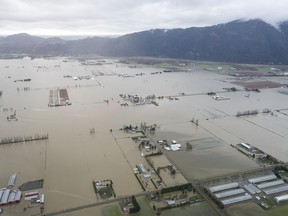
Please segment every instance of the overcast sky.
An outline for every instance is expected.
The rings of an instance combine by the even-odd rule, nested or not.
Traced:
[[[0,0],[0,35],[9,35],[23,32],[36,35],[121,35],[134,32],[158,28],[166,29],[177,28],[183,28],[199,26],[208,26],[227,22],[239,19],[252,19],[259,18],[274,25],[281,21],[288,20],[288,0],[182,0],[79,0]]]

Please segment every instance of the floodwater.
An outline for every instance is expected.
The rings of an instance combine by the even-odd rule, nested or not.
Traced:
[[[202,93],[218,91],[235,86],[228,75],[207,71],[200,71],[189,65],[189,72],[162,73],[150,74],[164,69],[137,64],[135,68],[112,59],[106,59],[104,65],[83,65],[77,60],[60,57],[59,58],[24,60],[0,60],[0,90],[4,91],[0,99],[0,138],[19,136],[33,136],[37,134],[49,134],[49,140],[0,145],[0,187],[5,187],[10,175],[17,173],[17,187],[25,182],[44,178],[44,187],[42,191],[46,195],[45,212],[51,212],[96,202],[98,201],[92,186],[92,180],[112,179],[115,192],[118,197],[140,193],[142,190],[133,173],[133,163],[137,161],[132,155],[140,153],[136,150],[120,146],[126,143],[120,138],[125,136],[115,132],[124,125],[139,125],[143,122],[159,125],[157,131],[151,137],[155,142],[159,139],[176,140],[180,142],[191,141],[199,148],[188,152],[184,149],[178,152],[165,152],[167,156],[183,173],[189,179],[201,178],[239,170],[254,168],[258,165],[229,146],[241,142],[247,142],[283,161],[288,162],[288,116],[283,113],[274,112],[274,116],[260,114],[254,117],[235,118],[237,111],[268,108],[272,110],[288,108],[287,100],[288,95],[279,93],[277,89],[265,89],[258,93],[252,93],[247,98],[245,91],[221,93],[221,96],[229,97],[230,100],[217,101]],[[149,95],[164,96],[178,96],[179,100],[170,100],[166,98],[157,100],[159,107],[151,104],[120,106],[124,102],[118,94],[136,94],[144,97]],[[48,107],[50,89],[67,88],[72,106]],[[7,116],[15,112],[19,121],[7,121]],[[91,76],[90,79],[74,80],[75,76]],[[199,127],[189,122],[193,118],[199,120]],[[208,147],[201,147],[199,140],[203,140]],[[31,82],[22,82],[18,80],[32,78]],[[287,79],[279,78],[279,82],[288,83]],[[90,134],[91,128],[95,128],[95,134]],[[123,149],[130,152],[123,155]],[[126,154],[130,155],[130,160],[126,158]],[[64,78],[65,74],[73,77]]]

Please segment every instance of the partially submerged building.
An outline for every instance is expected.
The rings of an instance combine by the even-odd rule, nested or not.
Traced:
[[[16,203],[20,202],[22,195],[21,191],[17,191],[8,189],[1,189],[0,192],[0,205],[4,205]]]
[[[16,173],[12,175],[9,177],[9,179],[7,185],[8,189],[10,187],[13,187],[15,185],[16,179]]]
[[[50,90],[49,95],[49,101],[48,106],[51,107],[58,106],[62,106],[71,105],[68,94],[67,89],[59,89],[59,88],[55,90]]]

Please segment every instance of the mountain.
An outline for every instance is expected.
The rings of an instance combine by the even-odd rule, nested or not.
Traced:
[[[101,37],[88,37],[88,38],[71,41],[69,41],[67,42],[68,48],[66,51],[70,54],[98,54],[103,55],[106,48],[107,44],[111,42],[112,39],[111,38]]]
[[[38,53],[45,54],[63,54],[67,53],[65,52],[67,45],[66,46],[67,42],[66,41],[61,39],[61,38],[56,37],[52,37],[41,41],[37,43],[36,41],[34,46],[33,44],[30,52],[34,54],[40,54]]]
[[[6,37],[2,37],[2,39],[0,39],[0,53],[4,54],[17,53],[31,53],[33,48],[34,47],[40,43],[45,40],[45,39],[38,37],[29,35],[25,33],[21,33],[19,34],[13,35]]]
[[[121,57],[126,56],[140,56],[159,57],[178,58],[196,60],[219,61],[224,62],[247,63],[274,64],[288,64],[288,21],[279,24],[277,28],[261,20],[251,20],[245,21],[241,20],[237,20],[232,22],[206,27],[195,27],[184,29],[156,29],[129,34],[116,38],[94,37],[89,37],[84,39],[72,40],[67,41],[59,38],[51,38],[45,39],[25,34],[19,34],[6,37],[0,37],[0,54],[19,53],[24,53],[37,55],[44,54],[78,55],[83,54],[97,54],[107,56]]]
[[[251,20],[249,21],[236,21],[224,24],[207,27],[182,29],[162,30],[153,30],[136,33],[120,37],[111,43],[109,49],[114,52],[109,54],[120,56],[124,55],[129,56],[146,56],[165,57],[189,59],[228,62],[251,63],[263,63],[288,64],[288,36],[274,27],[260,20]]]
[[[286,21],[281,23],[280,22],[279,29],[286,37],[288,37],[288,21]]]

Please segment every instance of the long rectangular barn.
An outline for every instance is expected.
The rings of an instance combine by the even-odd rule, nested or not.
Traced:
[[[59,89],[59,88],[55,90],[50,90],[49,93],[49,101],[48,106],[51,107],[58,106],[62,106],[71,105],[68,94],[67,89]]]
[[[235,182],[226,184],[214,186],[208,188],[211,193],[214,193],[220,191],[231,189],[239,187],[239,183]]]
[[[255,178],[254,178],[247,180],[251,183],[255,183],[253,184],[261,182],[268,181],[272,180],[277,179],[277,176],[273,174],[269,175],[259,177]]]
[[[245,190],[241,188],[239,189],[230,190],[214,194],[217,199],[219,199],[231,196],[236,195],[243,193],[245,193]]]
[[[223,205],[226,205],[240,202],[248,200],[251,200],[252,198],[252,196],[250,195],[242,195],[244,196],[240,196],[226,199],[222,200],[221,201]]]

